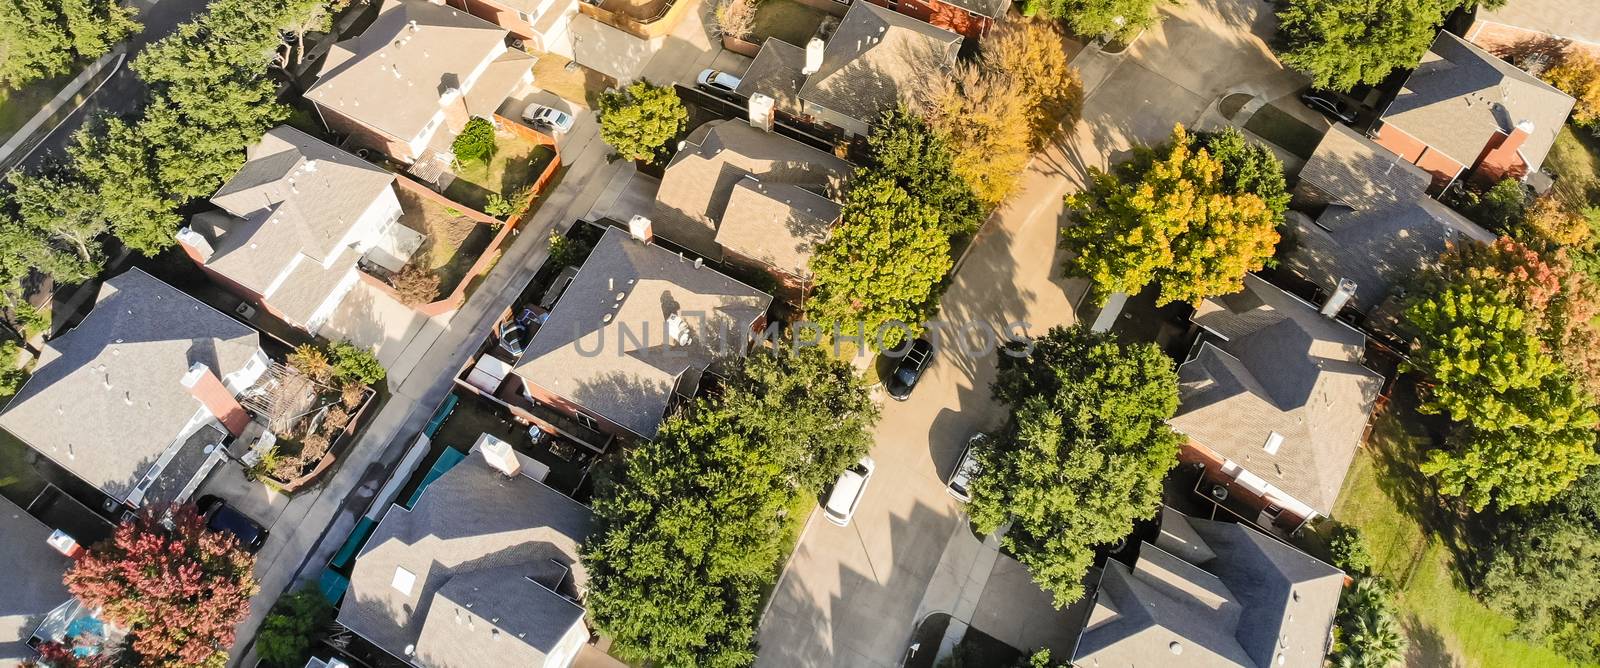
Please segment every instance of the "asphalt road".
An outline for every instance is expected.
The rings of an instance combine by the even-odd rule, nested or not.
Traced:
[[[72,134],[97,112],[125,114],[138,110],[143,103],[144,85],[132,71],[131,64],[145,46],[173,32],[177,27],[205,9],[209,0],[133,0],[132,5],[139,9],[138,19],[144,26],[141,32],[124,42],[128,55],[126,62],[87,102],[58,126],[19,166],[28,169],[35,168],[49,156],[62,154]]]
[[[944,483],[968,435],[1000,425],[1005,413],[990,400],[988,386],[995,374],[994,355],[974,356],[946,348],[908,402],[890,402],[884,408],[873,455],[878,469],[850,526],[840,529],[814,515],[776,590],[760,631],[760,666],[898,666],[920,613],[932,612],[922,602],[948,599],[950,584],[938,567],[948,539],[964,520],[959,505],[944,492]],[[1161,142],[1176,123],[1195,125],[1224,93],[1242,89],[1271,92],[1300,85],[1275,61],[1263,38],[1277,29],[1268,3],[1257,0],[1191,0],[1185,5],[1165,9],[1167,21],[1145,33],[1126,54],[1114,55],[1088,51],[1075,60],[1087,86],[1082,120],[1071,137],[1037,158],[1025,174],[1023,191],[988,223],[943,298],[941,318],[955,324],[1029,322],[1033,333],[1079,320],[1072,306],[1086,286],[1059,277],[1058,229],[1064,222],[1062,196],[1082,185],[1088,169],[1120,160],[1135,143]]]

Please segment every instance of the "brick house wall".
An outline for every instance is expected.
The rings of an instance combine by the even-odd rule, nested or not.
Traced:
[[[447,4],[504,28],[523,40],[532,40],[536,32],[529,23],[521,19],[517,11],[491,0],[448,0]]]
[[[937,0],[868,0],[874,4],[923,21],[932,25],[952,31],[970,39],[975,39],[984,35],[992,24],[992,19],[974,14],[954,5]]]
[[[1375,142],[1428,172],[1433,176],[1433,183],[1429,191],[1436,194],[1441,191],[1460,175],[1466,166],[1458,161],[1435,150],[1403,131],[1389,124],[1380,121],[1376,127]]]
[[[599,415],[583,410],[575,403],[558,394],[545,389],[527,378],[519,376],[527,393],[540,403],[548,407],[576,419],[579,413],[593,419],[598,426],[598,430],[617,438],[632,441],[646,440],[641,436]]]
[[[398,161],[408,164],[414,162],[417,156],[412,155],[410,146],[407,141],[393,137],[325,106],[313,102],[327,127],[333,132],[350,138],[355,144],[378,151]]]
[[[1511,136],[1506,133],[1496,133],[1487,146],[1473,170],[1470,176],[1475,185],[1490,187],[1501,180],[1507,178],[1522,179],[1530,170],[1518,151],[1527,135],[1519,131],[1514,131]]]
[[[261,295],[238,283],[211,268],[195,249],[186,244],[180,242],[178,245],[185,253],[213,282],[235,296],[257,308],[270,314],[279,320],[292,326],[304,329],[304,325],[289,318],[284,314],[271,306]]]

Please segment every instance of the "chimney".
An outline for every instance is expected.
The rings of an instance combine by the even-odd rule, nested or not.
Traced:
[[[505,441],[484,435],[480,448],[485,460],[488,464],[508,477],[517,475],[520,471],[521,463],[511,445]]]
[[[670,345],[681,347],[691,344],[691,334],[688,325],[678,313],[672,313],[666,320],[667,340]]]
[[[459,88],[455,87],[449,87],[441,94],[440,101],[440,106],[447,106],[453,102],[461,96],[461,92]]]
[[[629,234],[635,239],[647,243],[651,242],[653,238],[652,221],[647,217],[640,215],[633,215],[629,222]]]
[[[203,264],[209,261],[214,254],[214,248],[205,237],[187,226],[180,229],[176,235],[176,239],[184,248],[186,253],[199,264]]]
[[[1500,150],[1510,152],[1520,149],[1521,147],[1531,135],[1535,128],[1535,124],[1530,120],[1522,120],[1516,124],[1505,140],[1501,143]]]
[[[1341,278],[1334,292],[1328,297],[1320,311],[1324,317],[1335,318],[1339,312],[1354,295],[1357,285],[1352,279]]]
[[[806,46],[804,66],[800,74],[808,76],[819,71],[822,65],[825,46],[825,42],[820,38],[812,37]]]
[[[759,93],[755,93],[749,98],[748,107],[748,118],[751,126],[770,133],[773,128],[775,100],[769,96]]]
[[[187,389],[194,398],[201,402],[210,413],[220,421],[231,435],[236,437],[241,435],[250,421],[249,415],[211,369],[202,363],[196,362],[180,380],[180,384]]]

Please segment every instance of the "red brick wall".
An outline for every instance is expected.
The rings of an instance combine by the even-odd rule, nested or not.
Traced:
[[[358,145],[379,151],[398,161],[409,164],[415,160],[407,141],[395,138],[320,104],[315,104],[330,131],[349,137]]]
[[[545,389],[526,378],[521,378],[524,386],[528,393],[537,401],[553,409],[575,418],[580,412],[578,405],[559,395]],[[582,413],[594,419],[598,426],[599,430],[620,439],[637,440],[641,437],[613,422],[591,412],[582,411]]]
[[[516,11],[491,0],[449,0],[448,4],[506,29],[522,39],[531,39],[535,33],[532,26],[521,20]]]
[[[1527,174],[1529,168],[1518,151],[1527,136],[1517,130],[1518,141],[1507,141],[1510,137],[1505,133],[1496,133],[1473,170],[1470,177],[1476,185],[1491,187],[1504,178],[1521,178]]]
[[[1433,150],[1422,142],[1389,124],[1380,122],[1377,126],[1374,141],[1378,144],[1427,171],[1433,176],[1432,192],[1441,190],[1460,174],[1465,165],[1443,154]]]
[[[988,29],[992,21],[988,18],[971,14],[965,10],[938,0],[900,0],[893,4],[888,0],[870,0],[873,4],[892,9],[903,14],[960,34],[968,38],[977,38],[982,36]]]
[[[274,308],[259,294],[230,279],[207,265],[194,249],[185,244],[178,244],[184,251],[214,283],[222,287],[242,300],[268,313],[287,324],[304,329],[304,325],[288,318],[281,312]]]

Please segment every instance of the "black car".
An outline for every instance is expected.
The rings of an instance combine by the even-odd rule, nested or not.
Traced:
[[[228,506],[226,501],[216,496],[208,495],[200,498],[197,503],[198,510],[208,529],[212,531],[229,533],[237,538],[242,548],[247,552],[253,554],[259,551],[264,544],[268,534],[268,530],[242,513]]]
[[[1308,107],[1313,110],[1348,124],[1354,124],[1357,119],[1356,109],[1334,93],[1322,91],[1310,90],[1300,96],[1301,101]]]
[[[888,395],[897,400],[906,400],[926,369],[932,358],[933,349],[931,343],[922,337],[913,341],[899,361],[886,384]]]

